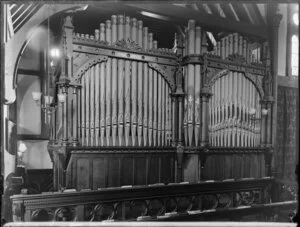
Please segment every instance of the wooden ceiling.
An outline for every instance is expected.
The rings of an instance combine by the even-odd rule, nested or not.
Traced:
[[[154,35],[154,39],[158,40],[159,47],[172,47],[174,38],[174,33],[177,33],[187,25],[189,19],[195,19],[198,25],[211,32],[217,40],[229,32],[239,32],[243,34],[261,38],[267,38],[266,20],[264,10],[265,5],[261,4],[247,3],[238,3],[237,1],[230,3],[223,1],[211,3],[196,2],[180,4],[166,1],[157,2],[137,1],[114,1],[110,2],[104,1],[92,1],[84,11],[75,12],[74,19],[75,32],[93,34],[95,29],[99,28],[99,24],[103,23],[113,15],[120,14],[136,18],[143,21],[144,23]],[[36,3],[27,8],[31,4],[11,4],[12,23],[18,26],[17,29],[21,26],[20,22],[25,23],[30,17],[31,8],[37,10],[40,5]],[[56,29],[61,15],[57,15],[51,18],[52,29]],[[158,16],[148,16],[147,13],[153,13]],[[24,9],[27,9],[27,13],[24,13]],[[19,18],[19,22],[15,19]]]

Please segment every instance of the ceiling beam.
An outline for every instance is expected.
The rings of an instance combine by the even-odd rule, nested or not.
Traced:
[[[200,12],[204,14],[208,14],[207,13],[203,5],[204,4],[198,3],[196,3],[197,6]]]
[[[220,14],[218,10],[214,4],[213,3],[209,3],[207,4],[211,11],[213,15],[220,16]]]
[[[251,4],[255,14],[255,17],[260,21],[258,22],[263,25],[267,24],[265,22],[265,20],[261,14],[259,8],[258,10],[258,6],[255,4],[253,3]]]
[[[220,3],[220,5],[225,15],[229,20],[233,20],[236,21],[236,20],[235,16],[230,7],[229,4],[225,3]]]
[[[252,4],[244,4],[244,5],[248,11],[252,20],[254,24],[261,24],[260,20],[259,20],[258,16],[257,16]]]
[[[241,3],[232,3],[232,5],[240,20],[240,21],[252,24],[251,19],[249,18],[247,13],[245,9]]]
[[[171,17],[174,22],[181,25],[183,24],[187,25],[188,19],[194,19],[204,27],[224,29],[229,31],[238,32],[255,36],[263,38],[267,38],[267,35],[265,27],[260,25],[254,25],[247,23],[239,22],[231,20],[218,16],[206,14],[200,14],[197,11],[182,7],[178,7],[173,5],[167,4],[125,4],[137,9],[159,14],[166,16]]]

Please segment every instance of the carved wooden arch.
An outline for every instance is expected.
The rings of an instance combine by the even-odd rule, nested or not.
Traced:
[[[256,80],[256,76],[250,73],[243,73],[243,75],[253,83],[259,93],[261,98],[265,97],[264,96],[264,91],[260,79]],[[210,89],[215,82],[222,77],[228,74],[230,70],[226,69],[223,69],[219,71],[210,79],[205,87],[209,88]]]
[[[215,82],[215,81],[224,76],[228,74],[229,70],[227,69],[223,69],[219,71],[211,77],[211,79],[209,79],[209,80],[205,87],[209,88],[213,87],[212,86]],[[209,77],[210,78],[210,75]]]
[[[262,99],[264,96],[264,92],[261,81],[258,79],[259,80],[255,79],[258,77],[250,73],[246,73],[246,71],[244,74],[246,78],[248,78],[255,86],[259,93]]]
[[[76,73],[75,73],[73,78],[76,83],[80,83],[79,82],[83,74],[91,67],[98,63],[100,63],[108,60],[108,56],[98,55],[88,60],[80,67],[79,68]]]
[[[175,69],[174,67],[166,66],[162,66],[156,63],[148,63],[148,66],[156,71],[161,74],[171,89],[173,93],[174,92],[176,88],[176,86],[174,78]]]

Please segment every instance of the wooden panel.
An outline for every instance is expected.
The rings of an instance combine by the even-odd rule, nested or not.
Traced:
[[[251,167],[250,165],[251,173],[250,171],[251,176],[255,178],[258,177],[258,160],[256,155],[252,155],[251,162]]]
[[[97,158],[93,160],[93,189],[101,188],[106,187],[107,163],[104,157],[100,158]]]
[[[251,177],[250,171],[250,167],[251,161],[250,155],[244,155],[244,177]]]
[[[99,152],[99,153],[92,151],[91,152],[73,151],[71,155],[67,170],[67,188],[73,188],[80,189],[89,188],[94,189],[106,187],[118,187],[124,185],[144,185],[157,183],[161,182],[165,183],[174,182],[174,153],[166,153],[162,151],[162,153],[150,153],[146,152],[130,153],[114,152],[106,153]]]
[[[121,185],[133,185],[134,183],[134,167],[133,169],[134,162],[134,158],[132,157],[125,157],[121,159],[121,177],[120,182],[121,180]]]
[[[183,181],[193,182],[197,182],[199,179],[198,168],[198,164],[199,160],[198,159],[198,155],[189,155],[185,157],[184,168],[184,177]]]
[[[159,175],[159,169],[157,167],[158,161],[158,157],[153,156],[149,156],[148,159],[148,169],[149,167],[148,176],[148,182],[146,183],[150,184],[159,183],[158,181]]]
[[[260,166],[261,164],[260,173],[260,177],[265,177],[266,176],[266,172],[265,169],[266,171],[265,166],[265,159],[263,154],[261,154],[260,157],[260,162],[261,160]]]
[[[119,176],[120,171],[119,158],[117,156],[113,156],[108,158],[108,170],[107,174],[108,178],[108,182],[107,186],[109,187],[113,187],[120,186],[120,174]]]
[[[224,169],[225,167],[224,172],[225,170],[224,179],[228,179],[232,178],[232,156],[227,155],[224,157],[225,161],[224,159],[225,164]]]
[[[207,157],[206,164],[205,162],[204,175],[204,179],[202,180],[210,180],[214,178],[214,177],[213,173],[214,175],[215,160],[215,156],[214,155]]]
[[[77,189],[85,189],[89,188],[89,177],[88,177],[90,173],[89,172],[89,159],[85,158],[79,158],[81,159],[77,159],[76,177],[77,181]]]
[[[174,170],[173,163],[174,161],[172,157],[168,155],[164,155],[166,156],[162,156],[161,161],[161,171],[160,176],[161,182],[165,183],[169,183],[173,181]]]
[[[135,161],[135,182],[134,180],[135,185],[146,185],[147,183],[147,176],[148,170],[147,161],[146,157],[141,157],[141,156],[134,159]]]

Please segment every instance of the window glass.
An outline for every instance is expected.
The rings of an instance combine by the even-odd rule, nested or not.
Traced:
[[[298,60],[299,56],[299,50],[298,52],[299,47],[299,43],[298,36],[294,35],[292,37],[292,52],[291,50],[292,56],[290,57],[292,57],[291,61],[292,71],[292,75],[294,76],[298,76],[298,70],[299,64]]]

